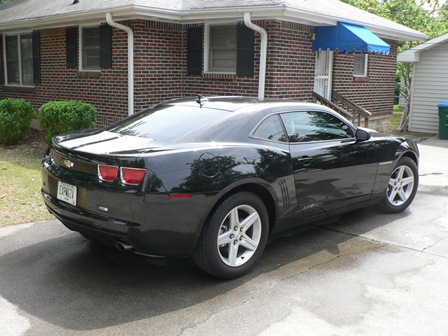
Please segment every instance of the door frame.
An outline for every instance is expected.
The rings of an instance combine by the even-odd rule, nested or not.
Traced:
[[[327,99],[331,101],[332,84],[333,66],[333,51],[328,50],[320,50],[316,51],[315,65],[314,78],[314,91],[322,96]],[[325,81],[327,81],[327,85],[325,85]]]

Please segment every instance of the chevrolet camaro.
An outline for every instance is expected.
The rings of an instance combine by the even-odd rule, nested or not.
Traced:
[[[330,109],[317,104],[278,100],[260,100],[244,97],[203,97],[173,100],[150,107],[105,128],[55,136],[42,164],[42,194],[47,207],[64,225],[88,238],[128,251],[147,255],[170,256],[191,256],[200,269],[219,278],[230,279],[246,274],[260,259],[268,239],[303,224],[375,204],[385,212],[396,213],[405,210],[413,200],[417,190],[419,153],[416,142],[357,127]]]

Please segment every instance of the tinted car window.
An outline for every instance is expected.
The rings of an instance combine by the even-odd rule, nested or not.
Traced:
[[[262,122],[256,130],[253,135],[258,138],[275,141],[286,142],[286,137],[279,117],[276,115],[267,118]]]
[[[213,109],[209,109],[205,107],[200,108],[181,105],[163,105],[136,115],[135,117],[125,120],[112,128],[108,131],[124,135],[143,137],[166,142],[172,142],[181,137],[183,137],[204,127],[220,120],[228,116],[230,112],[222,110]]]
[[[331,114],[324,112],[311,111],[307,112],[299,112],[285,113],[281,115],[282,120],[285,126],[288,136],[289,142],[302,142],[319,141],[350,138],[354,136],[351,128],[341,120]]]

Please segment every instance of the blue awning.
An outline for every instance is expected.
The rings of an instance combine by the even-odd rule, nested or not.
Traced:
[[[328,50],[333,51],[337,50],[341,52],[352,52],[359,53],[363,52],[368,53],[389,54],[390,46],[380,38],[364,27],[342,23],[338,23],[337,26],[333,26],[315,27],[315,39],[313,42],[313,50]]]

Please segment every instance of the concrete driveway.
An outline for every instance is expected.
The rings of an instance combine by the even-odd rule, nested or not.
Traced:
[[[432,139],[419,145],[422,152],[420,189],[411,208],[399,215],[385,215],[369,209],[345,215],[332,223],[319,223],[303,232],[277,240],[269,244],[261,262],[250,275],[233,281],[218,281],[198,271],[189,259],[150,259],[97,246],[65,228],[57,220],[0,228],[0,332],[1,336],[24,335],[306,335],[448,335],[448,141]]]

